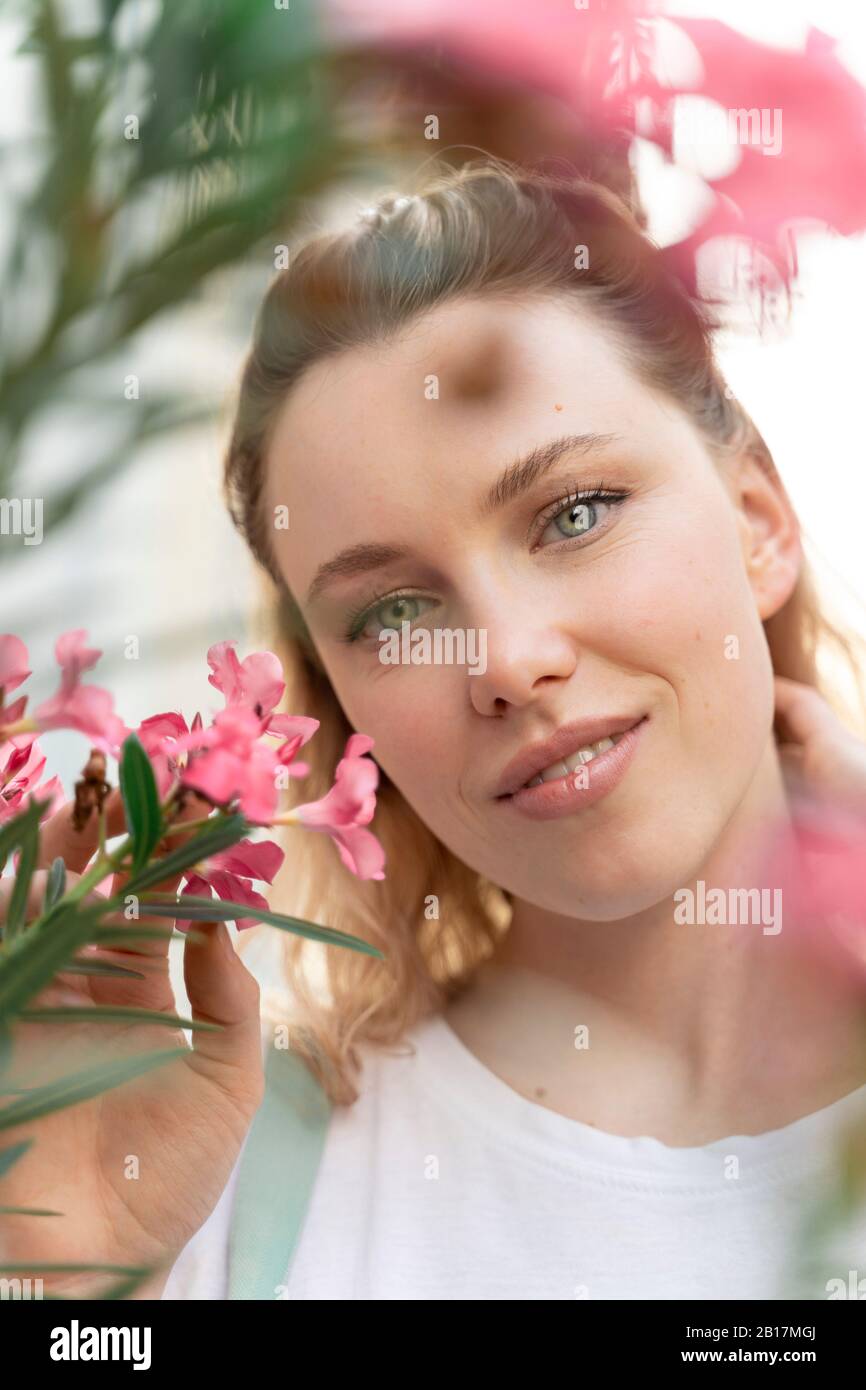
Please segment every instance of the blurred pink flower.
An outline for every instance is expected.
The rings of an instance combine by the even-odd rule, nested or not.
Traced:
[[[277,656],[270,652],[252,653],[241,662],[235,653],[236,640],[226,640],[210,647],[207,654],[208,663],[212,668],[208,682],[224,694],[227,706],[240,705],[250,707],[263,721],[269,717],[279,702],[285,689],[281,664]]]
[[[856,817],[826,807],[803,803],[795,807],[791,829],[776,834],[768,840],[765,880],[782,889],[786,927],[795,930],[833,966],[846,977],[866,988],[866,814]]]
[[[40,731],[65,728],[76,729],[87,735],[93,745],[116,757],[123,741],[129,731],[114,710],[114,700],[109,692],[99,687],[82,685],[80,679],[82,673],[95,665],[102,653],[85,645],[85,629],[74,629],[60,636],[55,646],[55,655],[62,672],[59,690],[35,709],[32,718]]]
[[[292,820],[298,820],[308,828],[326,833],[334,839],[343,864],[361,879],[384,879],[384,851],[375,836],[365,828],[373,817],[376,801],[375,789],[378,783],[378,768],[373,761],[363,756],[375,745],[370,736],[354,733],[347,740],[344,756],[337,765],[334,784],[325,796],[318,801],[301,805],[290,813]]]
[[[665,249],[666,260],[692,291],[696,285],[696,254],[703,243],[718,235],[734,235],[764,249],[786,282],[795,274],[787,226],[812,218],[846,235],[866,228],[866,90],[836,53],[836,40],[811,27],[800,51],[771,47],[718,20],[661,14],[651,0],[614,0],[580,7],[567,0],[504,0],[475,4],[450,0],[327,0],[323,11],[334,41],[353,47],[369,47],[378,56],[392,51],[396,65],[412,50],[423,59],[433,54],[452,76],[463,65],[470,84],[486,77],[552,96],[577,114],[590,136],[612,151],[623,151],[636,135],[655,143],[672,158],[674,102],[683,97],[701,97],[728,112],[778,117],[780,148],[764,154],[764,140],[741,143],[736,169],[719,177],[703,176],[708,209],[692,235]]]
[[[31,674],[28,664],[28,651],[22,640],[13,634],[1,634],[0,639],[0,704],[5,693],[14,690]]]
[[[284,851],[272,841],[253,841],[245,838],[229,849],[210,856],[188,873],[181,895],[212,896],[224,901],[238,902],[268,911],[268,901],[251,887],[251,881],[256,880],[271,884],[284,859]],[[256,918],[248,917],[236,920],[237,929],[244,929],[256,925]],[[180,919],[175,922],[179,930],[186,931],[190,924],[188,919]]]

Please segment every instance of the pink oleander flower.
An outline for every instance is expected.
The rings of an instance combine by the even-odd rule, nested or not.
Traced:
[[[342,861],[349,870],[361,879],[383,880],[384,850],[374,835],[365,828],[372,819],[375,808],[379,770],[375,763],[363,755],[372,749],[374,742],[369,736],[355,733],[348,738],[343,759],[337,765],[334,784],[326,795],[318,801],[300,805],[285,820],[298,820],[308,828],[326,833],[334,839]]]
[[[208,664],[212,667],[209,683],[224,694],[227,707],[239,705],[250,707],[262,720],[267,720],[279,702],[285,689],[281,664],[277,656],[270,652],[253,653],[240,662],[235,652],[236,640],[232,639],[211,646],[207,653]]]
[[[88,736],[93,745],[116,757],[129,730],[115,713],[113,695],[100,687],[83,685],[80,680],[82,673],[94,666],[102,654],[100,650],[87,648],[85,643],[86,633],[85,629],[76,629],[63,634],[55,644],[55,655],[61,670],[61,682],[58,691],[35,710],[33,717],[40,731],[64,728],[76,729]]]
[[[233,639],[213,645],[208,651],[207,660],[213,671],[208,679],[211,684],[225,695],[226,707],[241,706],[251,709],[262,721],[262,732],[297,739],[294,751],[307,741],[319,727],[321,721],[309,717],[273,713],[285,690],[281,664],[276,654],[269,652],[253,653],[240,663],[234,650],[237,642]]]
[[[39,800],[48,799],[48,804],[39,821],[47,820],[64,802],[62,783],[56,775],[40,786],[39,781],[45,767],[46,760],[34,735],[20,735],[0,744],[0,824],[25,811],[34,795]]]
[[[175,748],[189,751],[187,763],[179,772],[181,785],[196,791],[216,805],[223,806],[236,801],[239,810],[253,823],[270,824],[277,815],[281,774],[290,777],[307,775],[308,764],[293,762],[295,751],[310,733],[302,732],[278,747],[263,741],[263,720],[248,706],[234,703],[219,711],[210,727],[192,731],[176,739]]]
[[[60,686],[55,694],[40,704],[31,715],[25,717],[26,695],[11,705],[0,708],[0,730],[8,737],[30,732],[43,732],[55,729],[75,729],[87,735],[93,745],[114,756],[118,755],[121,744],[129,731],[114,710],[113,696],[101,687],[81,684],[81,674],[95,665],[102,652],[86,647],[84,629],[75,629],[61,635],[55,645],[55,655],[61,670]],[[29,675],[26,646],[13,634],[0,635],[0,685],[5,689],[15,688]]]
[[[211,897],[214,893],[221,901],[241,902],[264,910],[268,909],[267,900],[250,886],[253,880],[271,884],[284,859],[284,851],[272,841],[253,841],[245,838],[229,849],[210,856],[187,874],[181,897],[190,895]],[[256,918],[249,917],[236,920],[236,925],[239,930],[257,925]],[[186,931],[191,923],[185,918],[175,921],[179,930]]]
[[[135,731],[151,762],[161,798],[165,799],[187,760],[187,752],[179,746],[179,740],[187,735],[197,733],[202,727],[201,714],[196,714],[190,729],[181,713],[169,711],[149,717],[142,722]]]

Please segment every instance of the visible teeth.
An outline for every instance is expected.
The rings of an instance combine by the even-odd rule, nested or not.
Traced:
[[[557,779],[567,775],[569,770],[563,761],[560,761],[543,770],[538,779],[540,781],[549,781]]]
[[[624,735],[617,734],[611,737],[605,737],[593,744],[583,747],[565,759],[555,762],[525,785],[531,787],[567,776],[579,766],[589,763],[593,758],[615,746]]]

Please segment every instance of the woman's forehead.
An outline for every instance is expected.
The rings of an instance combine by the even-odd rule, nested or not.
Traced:
[[[460,467],[464,452],[485,447],[495,458],[560,424],[564,432],[617,431],[624,417],[653,405],[651,396],[627,367],[613,342],[591,315],[571,305],[491,299],[450,302],[422,316],[389,342],[350,348],[315,363],[293,388],[280,413],[272,439],[268,473],[284,493],[338,481],[344,487],[350,470],[360,487],[365,463],[380,477],[387,476],[389,464],[402,470]]]

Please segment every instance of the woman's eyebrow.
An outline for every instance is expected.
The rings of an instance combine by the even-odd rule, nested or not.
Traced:
[[[480,515],[482,519],[516,499],[529,489],[567,453],[577,452],[582,456],[602,451],[612,442],[621,437],[613,433],[604,434],[588,433],[564,435],[534,448],[507,467],[486,495],[481,506]]]
[[[612,433],[604,434],[591,432],[561,436],[534,448],[507,466],[483,498],[478,515],[482,519],[513,501],[528,490],[567,453],[577,452],[583,456],[602,451],[621,436]],[[316,601],[338,580],[372,572],[411,554],[409,547],[361,542],[344,549],[319,566],[307,591],[305,603],[309,606]]]

